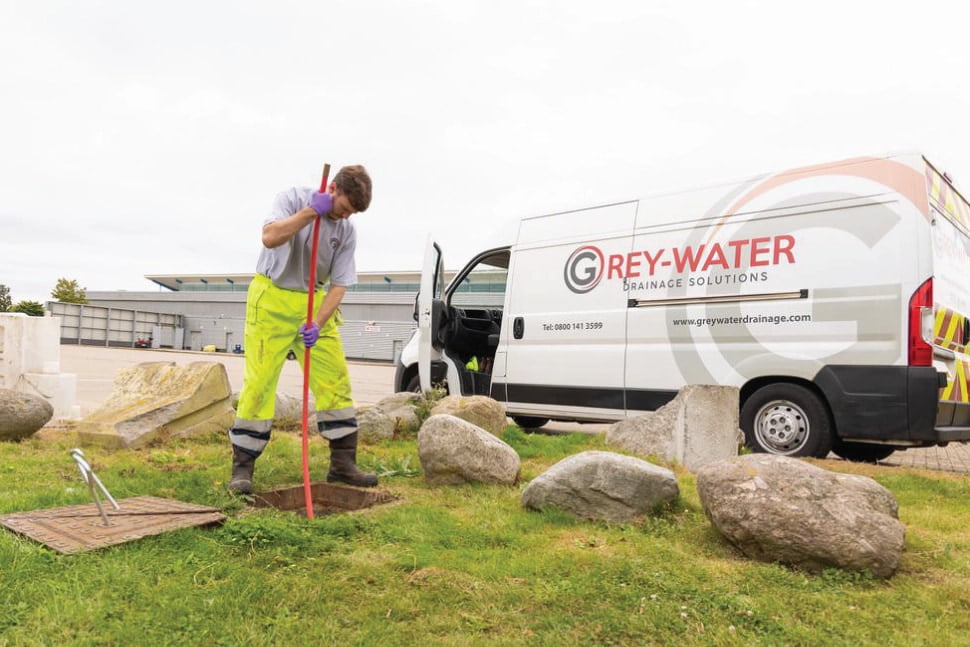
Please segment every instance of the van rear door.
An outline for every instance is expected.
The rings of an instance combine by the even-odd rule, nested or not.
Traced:
[[[970,206],[942,175],[928,165],[927,173],[932,224],[934,326],[933,331],[934,352],[933,356],[934,366],[947,372],[947,385],[940,390],[940,403],[936,425],[944,441],[946,430],[970,426],[970,318],[970,290],[967,280],[970,275]]]

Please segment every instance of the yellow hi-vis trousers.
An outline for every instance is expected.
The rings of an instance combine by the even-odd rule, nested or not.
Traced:
[[[288,351],[293,350],[303,368],[305,347],[298,329],[306,319],[308,293],[277,288],[269,278],[257,274],[248,288],[244,337],[245,366],[243,382],[234,423],[229,435],[233,445],[256,457],[261,454],[269,440],[275,411],[275,399],[278,382]],[[322,436],[331,440],[341,438],[356,431],[357,425],[348,370],[337,326],[332,317],[321,329],[319,339],[310,350],[310,388],[315,398],[318,428]],[[313,303],[320,305],[325,295],[324,290],[317,290]]]

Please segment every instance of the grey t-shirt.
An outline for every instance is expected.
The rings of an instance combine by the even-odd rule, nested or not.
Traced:
[[[354,256],[356,241],[356,231],[349,219],[332,220],[324,215],[320,220],[316,281],[318,285],[323,285],[329,280],[331,285],[348,287],[356,284],[356,270]],[[276,286],[286,289],[308,291],[309,262],[312,252],[312,238],[313,222],[296,233],[287,243],[274,248],[263,247],[258,260],[256,272],[270,278]],[[277,195],[270,216],[264,221],[264,225],[290,216],[308,205],[314,189],[304,187],[289,189]]]

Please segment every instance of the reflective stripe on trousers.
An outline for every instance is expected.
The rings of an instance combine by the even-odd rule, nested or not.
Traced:
[[[244,340],[245,364],[243,384],[230,437],[232,444],[254,456],[261,454],[270,438],[272,422],[275,414],[275,397],[280,374],[289,350],[293,350],[302,369],[305,349],[297,329],[306,319],[307,293],[277,288],[266,276],[256,275],[248,288]],[[310,350],[310,387],[315,399],[319,432],[327,439],[337,439],[354,432],[357,426],[349,376],[338,329],[332,318],[321,328],[319,340]],[[324,291],[318,289],[313,302],[319,306],[325,295]]]

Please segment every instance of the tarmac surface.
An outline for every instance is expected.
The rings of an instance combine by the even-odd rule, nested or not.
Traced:
[[[86,416],[98,408],[112,394],[114,377],[120,369],[139,363],[163,361],[180,365],[198,361],[218,361],[224,365],[233,391],[241,390],[245,358],[241,355],[148,349],[110,348],[95,346],[61,345],[60,371],[77,375],[77,403],[81,408],[81,415]],[[970,473],[970,443],[952,443],[947,446],[898,451],[881,461],[880,465],[892,465],[957,473]],[[364,362],[348,362],[354,398],[357,405],[373,404],[393,393],[394,368],[392,364]],[[296,397],[302,397],[303,377],[297,361],[286,361],[277,391]],[[552,422],[542,428],[544,432],[555,433],[577,432],[592,433],[604,432],[609,425]],[[838,458],[833,454],[828,458]]]

